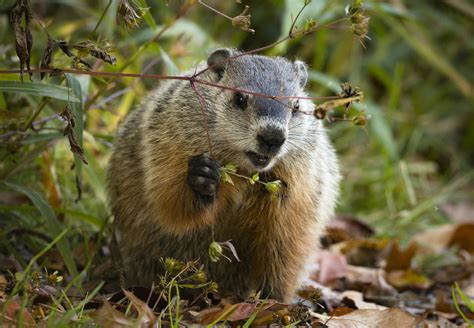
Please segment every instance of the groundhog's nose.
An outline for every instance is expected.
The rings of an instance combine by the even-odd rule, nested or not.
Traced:
[[[261,149],[265,152],[273,153],[277,151],[284,143],[286,139],[285,133],[279,129],[266,129],[262,131],[257,135],[257,140]]]

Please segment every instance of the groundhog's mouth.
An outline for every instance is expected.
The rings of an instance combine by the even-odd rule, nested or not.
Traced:
[[[253,165],[254,165],[257,167],[263,168],[267,166],[271,160],[271,158],[270,156],[258,154],[254,152],[250,151],[248,152],[246,152],[247,157],[249,158]]]

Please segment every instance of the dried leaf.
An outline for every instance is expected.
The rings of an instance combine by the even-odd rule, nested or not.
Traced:
[[[340,295],[351,300],[352,300],[357,308],[358,309],[368,309],[379,310],[383,310],[387,309],[387,307],[374,303],[364,301],[364,296],[361,292],[349,290],[344,292]],[[339,315],[343,315],[345,314],[341,314]]]
[[[116,58],[105,51],[105,50],[95,47],[90,50],[90,55],[94,57],[102,60],[112,65],[115,65],[116,63]]]
[[[15,37],[16,51],[18,57],[20,61],[20,69],[21,79],[23,82],[23,75],[25,64],[26,66],[31,80],[32,75],[30,65],[31,52],[33,41],[32,35],[30,29],[30,24],[32,17],[29,5],[28,0],[17,0],[10,10],[10,20]],[[21,25],[24,18],[24,26]]]
[[[418,249],[417,243],[411,243],[405,250],[401,250],[399,246],[398,242],[394,242],[391,247],[390,252],[387,258],[387,262],[385,268],[388,272],[396,270],[406,270],[410,268],[412,259],[416,253]]]
[[[239,262],[240,262],[240,260],[238,256],[237,252],[234,246],[231,242],[231,240],[229,240],[227,241],[219,243],[223,246],[227,247],[231,252],[235,259]]]
[[[318,255],[318,261],[320,266],[319,271],[317,278],[317,281],[323,284],[326,284],[337,279],[345,277],[347,272],[347,263],[346,258],[342,254],[326,250],[321,250]]]
[[[79,156],[85,164],[88,164],[84,157],[84,152],[77,142],[74,130],[75,124],[75,119],[73,114],[70,109],[69,105],[66,105],[64,111],[59,115],[67,124],[63,131],[63,135],[68,137],[69,142],[71,151]]]
[[[402,270],[389,272],[387,276],[387,281],[396,288],[400,290],[411,289],[427,290],[432,284],[428,277],[427,277],[421,273],[417,272],[413,270],[409,269],[410,270]]]
[[[93,318],[94,322],[106,328],[130,327],[134,326],[134,320],[125,316],[125,315],[114,308],[107,302],[106,302],[98,309],[89,314]]]
[[[326,321],[327,328],[344,328],[367,327],[387,328],[398,327],[415,327],[420,322],[420,318],[417,318],[397,308],[390,308],[382,311],[374,310],[356,310],[346,315],[336,317],[332,317],[316,314],[312,314],[321,319]]]
[[[107,42],[103,42],[105,46],[99,47],[91,41],[88,40],[75,45],[68,45],[79,51],[77,57],[81,58],[89,55],[102,60],[112,65],[116,65],[116,58],[108,53],[110,47],[107,44]]]
[[[43,56],[40,65],[40,69],[48,69],[52,59],[54,42],[48,34],[48,37],[47,46],[43,54]],[[42,72],[40,74],[40,79],[42,80],[47,74],[48,73]]]
[[[69,50],[69,46],[67,42],[62,40],[58,40],[60,41],[56,41],[56,43],[60,49],[63,53],[70,57],[74,57],[74,54]]]
[[[30,313],[14,300],[11,300],[4,303],[0,303],[0,315],[1,319],[2,327],[16,327],[19,323],[19,318],[21,315],[22,327],[32,328],[37,326],[35,322]]]
[[[153,312],[153,311],[147,304],[147,303],[141,300],[137,297],[131,292],[126,290],[124,290],[124,292],[126,296],[130,301],[135,309],[138,313],[139,314],[140,324],[146,326],[146,327],[150,327],[154,325],[156,321],[156,317]]]
[[[448,246],[455,246],[459,248],[459,249],[463,249],[467,251],[472,254],[474,254],[474,224],[459,224],[454,231],[452,236],[449,242]]]

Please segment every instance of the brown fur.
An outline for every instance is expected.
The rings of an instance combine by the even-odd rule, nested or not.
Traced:
[[[233,177],[235,185],[219,183],[215,202],[207,205],[198,202],[186,179],[190,157],[208,151],[201,115],[196,107],[200,103],[186,82],[169,82],[161,87],[140,109],[132,113],[120,130],[109,171],[109,181],[111,204],[116,220],[116,234],[118,247],[128,284],[148,284],[157,280],[163,269],[158,260],[163,257],[172,257],[182,261],[199,260],[213,279],[218,282],[222,290],[243,297],[259,289],[272,292],[272,297],[289,302],[298,286],[306,264],[316,248],[318,239],[334,208],[339,176],[335,154],[328,141],[321,123],[312,118],[300,117],[307,124],[311,124],[308,131],[296,132],[308,134],[303,141],[296,139],[283,158],[275,163],[271,170],[261,174],[262,179],[273,180],[277,178],[284,182],[284,188],[277,197],[273,197],[260,185],[251,186],[241,179]],[[211,136],[215,144],[213,156],[223,164],[234,162],[236,155],[223,138],[217,134],[236,130],[232,125],[227,127],[217,120],[227,119],[229,108],[215,114],[213,106],[218,106],[218,99],[232,96],[232,92],[202,88],[202,92],[208,103]],[[241,260],[230,263],[223,259],[216,263],[210,261],[206,253],[211,240],[211,226],[217,241],[231,240]],[[212,71],[201,78],[215,81],[216,76]],[[289,71],[287,79],[292,82],[296,78],[291,76]],[[302,102],[303,110],[312,104]]]

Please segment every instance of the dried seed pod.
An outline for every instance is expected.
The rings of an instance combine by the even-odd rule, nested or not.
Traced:
[[[209,257],[212,262],[218,262],[220,258],[223,254],[223,249],[221,245],[218,242],[214,241],[209,245],[208,251]]]
[[[369,117],[366,116],[365,113],[359,113],[358,115],[352,118],[352,121],[354,125],[359,126],[366,126],[367,122],[368,124]]]
[[[247,16],[248,9],[249,11],[249,7],[250,6],[246,5],[243,11],[239,15],[232,18],[232,25],[244,31],[252,33],[252,34],[255,33],[255,30],[250,28],[251,24],[251,16],[249,13]]]
[[[363,0],[353,0],[352,4],[346,7],[346,16],[348,14],[351,25],[351,31],[360,39],[371,39],[367,36],[368,30],[368,26],[370,17],[365,15],[365,12],[363,8]]]
[[[130,29],[134,28],[138,28],[141,21],[145,14],[145,10],[137,5],[134,0],[128,1],[130,0],[120,0],[117,9],[116,18],[117,22],[122,21],[126,27]]]

